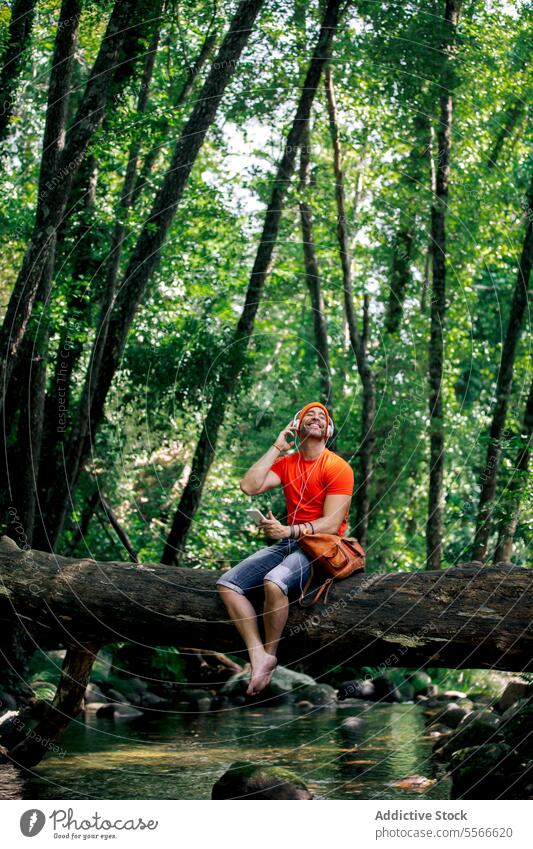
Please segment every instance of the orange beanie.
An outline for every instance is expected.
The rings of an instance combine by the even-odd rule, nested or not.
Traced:
[[[326,433],[330,422],[330,417],[328,411],[324,405],[320,402],[313,402],[308,404],[301,409],[297,415],[300,423],[297,431],[299,435],[301,424],[304,417],[306,413],[310,409],[314,407],[318,407],[322,409],[325,413],[326,417]]]

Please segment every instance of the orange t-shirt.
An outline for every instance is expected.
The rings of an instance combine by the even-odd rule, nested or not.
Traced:
[[[354,474],[348,463],[326,447],[317,460],[305,460],[299,451],[277,459],[271,468],[281,480],[287,505],[287,516],[289,524],[316,520],[322,517],[324,502],[327,494],[341,494],[352,495],[354,486]],[[338,530],[339,535],[344,535],[346,529],[348,510]]]

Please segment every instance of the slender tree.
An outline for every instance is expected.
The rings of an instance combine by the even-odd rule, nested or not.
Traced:
[[[18,431],[16,443],[9,456],[9,466],[18,470],[13,482],[12,503],[17,505],[29,539],[33,539],[36,501],[36,483],[38,477],[44,479],[40,471],[43,433],[52,434],[52,445],[45,445],[45,472],[50,472],[49,463],[50,450],[53,454],[64,429],[60,422],[66,422],[68,392],[67,378],[72,374],[77,344],[68,349],[61,347],[58,354],[60,380],[53,389],[53,402],[49,403],[47,410],[51,417],[45,425],[46,371],[51,324],[48,309],[54,273],[56,247],[55,243],[51,250],[36,293],[35,306],[39,306],[39,316],[34,339],[27,333],[21,346],[16,367],[19,386],[23,389],[18,418]],[[110,94],[117,95],[133,75],[143,34],[149,35],[154,26],[154,12],[161,12],[161,0],[147,6],[146,18],[130,29],[127,41],[123,46],[110,88]],[[57,109],[64,111],[60,140],[63,145],[68,103],[66,98],[57,99],[51,84],[49,94],[52,104],[47,113],[54,128],[61,124],[54,116]],[[80,278],[87,270],[83,265],[83,251],[77,250],[74,254],[72,273],[73,288],[70,300],[75,303]],[[85,200],[85,208],[92,201],[94,174],[93,155],[84,158],[78,175],[88,176],[88,190]],[[45,129],[45,151],[41,173],[54,173],[62,148],[57,151],[53,160],[54,142],[48,143]],[[151,74],[157,48],[157,39],[150,46],[145,61]],[[66,20],[69,25],[77,25],[80,13],[71,8],[72,13]],[[144,74],[141,83],[141,97],[147,99],[147,78]],[[44,480],[43,494],[53,485],[54,475]],[[57,235],[65,236],[66,215],[58,228]],[[59,34],[68,33],[67,26],[59,26]],[[107,110],[116,99],[108,96]],[[160,18],[155,17],[155,27],[159,30]],[[58,401],[62,415],[58,416]],[[66,338],[73,330],[69,327]],[[44,504],[39,503],[41,514]]]
[[[390,276],[390,289],[385,322],[386,331],[391,334],[398,333],[403,315],[404,302],[412,280],[413,252],[416,206],[419,202],[417,191],[418,186],[423,180],[423,171],[429,158],[431,147],[430,143],[429,118],[421,108],[415,115],[413,122],[413,133],[415,138],[404,168],[401,173],[398,187],[400,208],[398,226],[392,246],[392,258]]]
[[[433,199],[431,215],[432,261],[432,286],[429,355],[430,468],[426,535],[427,569],[437,569],[441,568],[444,499],[443,480],[445,454],[444,435],[444,412],[442,396],[442,387],[444,356],[444,332],[446,297],[446,219],[451,157],[451,136],[453,105],[453,84],[454,78],[451,62],[451,54],[461,7],[461,0],[446,0],[444,19],[444,31],[442,43],[443,63],[441,77],[440,117],[436,177],[436,192]]]
[[[43,460],[39,469],[39,491],[43,497],[42,510],[45,519],[36,531],[35,544],[47,548],[46,509],[56,476],[61,474],[61,459],[60,446],[69,427],[71,408],[71,381],[75,368],[83,349],[83,344],[77,338],[71,327],[67,327],[58,350],[54,378],[46,406],[47,439],[44,447]],[[141,143],[141,132],[135,132],[130,145],[126,170],[104,273],[105,280],[102,301],[102,310],[107,315],[114,295],[133,196]],[[162,18],[158,18],[149,48],[145,55],[135,114],[141,119],[146,111],[157,52]],[[84,196],[85,211],[90,213],[91,220],[94,208],[96,188],[96,168],[89,163],[88,175],[88,188]],[[83,259],[83,252],[79,247],[74,257],[73,280],[87,272],[86,264]],[[85,297],[77,295],[77,286],[73,293],[71,306],[78,306],[81,312],[87,312],[91,304]],[[60,391],[62,402],[62,425],[57,427],[58,417],[52,408]],[[33,392],[32,407],[44,404],[44,398],[40,398]],[[86,234],[80,234],[80,240],[91,233],[91,221],[86,223]],[[150,30],[155,27],[150,20]]]
[[[3,408],[5,394],[30,317],[41,277],[54,268],[49,256],[54,252],[58,226],[61,221],[74,179],[92,137],[103,119],[107,98],[109,81],[114,72],[114,66],[128,31],[128,25],[135,8],[134,0],[116,0],[110,19],[81,102],[53,172],[41,172],[34,228],[7,309],[0,335],[0,412]],[[66,33],[72,32],[79,13],[79,4],[72,0],[64,0],[57,36],[63,38],[63,28]],[[64,79],[58,74],[56,96],[61,100],[68,95],[69,75]],[[61,24],[67,8],[75,11],[65,28]],[[56,138],[58,133],[51,132]]]
[[[300,192],[299,206],[306,281],[310,295],[313,318],[314,335],[318,366],[321,379],[321,394],[323,403],[333,412],[333,393],[331,377],[327,325],[324,308],[324,303],[314,236],[314,227],[312,210],[306,196],[310,182],[309,174],[310,168],[310,140],[309,123],[304,130],[300,152],[299,184]]]
[[[16,88],[21,70],[29,45],[35,14],[36,0],[15,0],[12,4],[8,40],[3,57],[3,63],[0,75],[0,90],[1,94],[0,115],[0,142],[4,141],[8,133],[9,123],[14,111],[15,105]]]
[[[188,70],[184,81],[176,90],[171,99],[171,111],[180,111],[187,101],[194,87],[196,81],[212,55],[216,46],[217,32],[208,32],[205,38],[199,53],[194,63]],[[132,206],[136,203],[140,194],[148,183],[160,150],[160,146],[154,145],[144,157],[142,167],[137,175],[133,191]],[[159,131],[162,138],[166,139],[169,131],[170,123],[169,118],[165,115],[162,120]]]
[[[270,271],[283,208],[290,181],[295,169],[297,155],[320,80],[324,65],[327,60],[340,15],[341,2],[337,0],[328,0],[318,38],[301,92],[295,116],[288,134],[284,151],[278,166],[247,290],[244,306],[232,340],[228,347],[219,372],[217,385],[197,444],[188,481],[183,490],[163,552],[162,562],[166,564],[178,563],[183,552],[187,536],[197,511],[207,476],[215,455],[217,438],[235,384],[244,367],[248,343],[253,331],[255,318],[267,277]]]
[[[351,347],[354,354],[363,392],[361,423],[361,435],[359,452],[360,478],[355,494],[356,508],[356,519],[355,532],[362,545],[366,544],[370,507],[370,488],[373,472],[373,458],[375,439],[375,382],[367,353],[367,345],[369,328],[368,304],[365,312],[366,318],[363,335],[360,333],[354,303],[352,264],[352,259],[347,222],[347,213],[345,195],[345,178],[343,168],[335,93],[331,69],[327,67],[325,77],[325,85],[330,131],[333,148],[333,161],[335,180],[335,192],[337,211],[337,235],[339,246],[343,279],[344,310],[348,326]]]
[[[521,437],[522,442],[517,453],[511,482],[509,488],[511,498],[506,510],[507,515],[500,525],[498,541],[494,557],[494,564],[502,561],[511,562],[514,539],[524,498],[524,493],[528,473],[533,435],[533,380],[530,388],[525,410]]]
[[[501,442],[505,427],[508,405],[512,387],[513,369],[528,299],[528,292],[533,260],[533,175],[528,191],[525,207],[526,230],[520,258],[506,334],[502,350],[496,389],[496,399],[494,407],[484,468],[482,476],[474,544],[474,557],[482,562],[486,560],[492,521],[492,509],[501,454]]]
[[[527,108],[523,98],[515,97],[509,107],[502,116],[502,121],[495,139],[489,151],[486,156],[487,163],[487,167],[489,171],[495,168],[506,143],[515,133],[527,115]]]
[[[39,470],[39,490],[42,501],[43,524],[36,528],[35,545],[47,549],[47,519],[49,502],[55,498],[55,482],[63,475],[64,453],[62,443],[67,443],[71,427],[73,398],[72,383],[75,367],[84,349],[83,342],[70,325],[65,330],[62,342],[58,347],[52,390],[47,398],[45,425],[52,423],[47,429],[44,454]],[[83,277],[98,281],[96,290],[103,293],[100,298],[100,320],[95,333],[103,341],[109,320],[122,256],[126,220],[138,202],[143,187],[148,179],[156,159],[158,147],[150,148],[139,171],[141,131],[131,141],[125,178],[112,239],[112,247],[101,267],[90,271],[91,263],[79,246],[86,241],[82,232],[77,240],[78,246],[75,257],[74,278],[79,265]],[[211,33],[206,37],[196,60],[190,68],[173,99],[173,110],[183,109],[201,72],[214,48],[216,36]],[[160,27],[156,25],[153,40],[146,55],[136,113],[141,116],[147,108]],[[88,220],[87,237],[94,232],[94,215],[95,173],[89,169],[82,201],[85,208],[84,218]],[[93,304],[75,290],[68,294],[71,301],[68,314],[87,315]],[[56,410],[57,406],[56,391],[61,387],[65,427],[58,431]],[[93,350],[93,357],[100,357],[102,345]],[[89,371],[96,365],[91,358]],[[168,129],[168,119],[164,119],[164,126]],[[103,285],[99,284],[101,274],[104,278]],[[69,356],[62,356],[66,350]]]
[[[208,130],[213,122],[225,89],[233,74],[264,0],[242,0],[238,7],[189,118],[183,127],[175,147],[171,162],[147,220],[138,238],[117,291],[111,315],[101,315],[99,322],[103,334],[96,336],[90,361],[98,366],[89,368],[82,392],[79,411],[70,438],[64,465],[64,476],[57,483],[47,514],[47,526],[49,545],[53,547],[62,529],[72,492],[77,482],[82,465],[90,449],[90,440],[102,420],[106,397],[120,360],[131,324],[158,263],[167,234],[186,187],[188,178]]]
[[[35,513],[34,480],[38,466],[43,422],[42,402],[44,398],[46,374],[46,359],[48,336],[46,329],[39,321],[35,339],[26,341],[24,357],[20,359],[20,372],[17,383],[21,389],[17,439],[11,461],[7,465],[7,478],[11,504],[16,507],[30,544],[32,540]],[[45,194],[48,181],[55,172],[64,148],[74,54],[76,46],[81,4],[78,0],[63,0],[57,28],[57,32],[48,92],[48,98],[39,181],[39,195]],[[53,271],[55,247],[55,242],[52,237],[38,287],[48,293]],[[14,467],[17,473],[11,477],[10,470]]]

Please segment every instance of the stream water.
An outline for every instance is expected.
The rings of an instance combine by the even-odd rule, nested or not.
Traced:
[[[449,798],[449,781],[437,778],[431,752],[434,740],[429,735],[422,711],[417,704],[362,704],[344,708],[341,702],[337,707],[306,712],[289,705],[265,709],[235,708],[227,711],[196,714],[165,713],[131,721],[114,722],[89,716],[74,722],[60,740],[61,752],[49,755],[26,777],[9,765],[0,772],[0,799],[210,799],[212,785],[234,761],[241,760],[286,766],[298,774],[317,798],[348,799],[376,799]],[[422,789],[394,787],[393,783],[416,774],[435,781]],[[348,737],[339,726],[349,716],[358,716],[365,721],[355,734]]]

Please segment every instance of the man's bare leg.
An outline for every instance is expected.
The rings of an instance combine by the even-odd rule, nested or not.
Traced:
[[[256,612],[250,601],[243,595],[220,584],[218,590],[233,623],[242,637],[248,651],[252,668],[250,680],[247,691],[247,695],[256,695],[267,685],[277,662],[275,658],[265,650],[258,629]]]
[[[265,601],[263,615],[265,631],[265,648],[266,652],[276,658],[278,644],[287,621],[289,609],[288,598],[278,585],[271,581],[264,580]],[[272,676],[276,664],[274,664],[268,675],[268,679],[263,687],[268,684]]]

